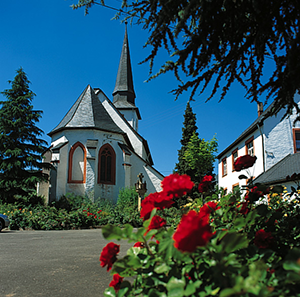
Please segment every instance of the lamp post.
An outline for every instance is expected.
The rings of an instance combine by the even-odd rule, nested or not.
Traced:
[[[135,187],[136,191],[138,194],[138,211],[142,210],[141,209],[141,202],[144,197],[145,194],[147,190],[146,182],[143,182],[143,177],[144,177],[142,173],[139,173],[137,177],[139,178],[137,182],[136,184],[135,182]]]

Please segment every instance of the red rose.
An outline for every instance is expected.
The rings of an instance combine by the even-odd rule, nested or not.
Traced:
[[[213,176],[209,175],[205,175],[202,180],[202,182],[212,182],[213,178]]]
[[[133,247],[137,247],[144,248],[144,243],[142,242],[136,242]]]
[[[120,245],[118,245],[112,242],[111,242],[107,244],[103,249],[100,256],[101,267],[105,267],[107,264],[107,271],[109,271],[116,260],[117,259],[116,256],[118,254],[120,250]]]
[[[249,193],[245,195],[245,200],[248,202],[254,203],[253,202],[258,200],[259,198],[264,196],[264,192],[260,191],[259,191],[257,186],[252,187]]]
[[[250,210],[248,207],[248,202],[242,202],[241,205],[242,206],[240,210],[239,209],[239,213],[243,214],[244,215],[248,214]]]
[[[159,229],[165,225],[166,225],[166,220],[157,215],[155,215],[151,220],[150,224],[149,225],[146,233],[148,233],[150,230],[155,229]]]
[[[221,207],[217,207],[217,203],[212,201],[210,201],[206,203],[200,208],[199,215],[199,216],[204,217],[209,217],[210,213],[215,210],[220,208]]]
[[[234,163],[234,167],[235,171],[241,171],[242,169],[246,169],[253,166],[253,165],[256,161],[257,157],[255,156],[245,155],[236,159],[236,161]]]
[[[141,210],[140,217],[145,219],[146,220],[150,218],[151,211],[155,208],[159,210],[166,208],[170,208],[174,202],[173,200],[172,202],[172,197],[165,194],[167,193],[163,192],[156,192],[149,195],[142,201],[141,206]]]
[[[209,175],[205,175],[207,176],[204,176],[201,182],[198,187],[198,191],[201,193],[207,192],[210,186],[213,179],[213,176]]]
[[[174,242],[175,247],[183,252],[192,252],[198,247],[206,245],[213,234],[209,225],[208,220],[208,216],[202,216],[194,210],[192,210],[185,214],[182,218],[178,226],[176,231],[173,236]]]
[[[189,176],[185,174],[184,175],[180,175],[176,173],[168,176],[164,178],[161,184],[162,184],[163,192],[164,192],[168,195],[172,195],[175,197],[180,197],[186,194],[191,191],[194,185]]]
[[[114,288],[117,294],[118,290],[119,292],[120,286],[121,284],[124,278],[125,277],[121,277],[119,274],[115,274],[113,275],[113,279],[110,283],[109,286]]]
[[[265,249],[272,246],[272,245],[274,241],[274,237],[273,237],[271,232],[265,232],[265,230],[261,229],[256,232],[254,242],[255,245],[260,248]]]

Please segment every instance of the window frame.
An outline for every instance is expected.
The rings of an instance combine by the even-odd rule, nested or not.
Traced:
[[[246,155],[249,155],[248,150],[248,149],[247,145],[252,142],[253,144],[253,156],[255,156],[255,151],[254,140],[254,136],[251,137],[247,140],[245,142],[245,151]]]
[[[85,147],[82,143],[78,142],[76,142],[71,148],[69,152],[69,156],[68,173],[68,183],[77,183],[81,184],[86,183],[86,159],[87,153]],[[84,163],[83,174],[83,180],[73,180],[72,174],[73,164],[73,155],[75,151],[78,147],[81,147],[83,151],[84,155],[83,159]]]
[[[293,141],[294,153],[297,153],[296,138],[296,134],[297,132],[300,133],[300,128],[293,128]]]
[[[226,157],[222,159],[222,177],[226,176],[228,174],[228,170],[227,157]],[[224,166],[224,160],[226,163],[226,171],[225,173]]]
[[[98,184],[104,184],[115,185],[116,177],[116,156],[115,152],[113,148],[110,144],[106,143],[100,149],[98,155],[98,176],[97,180]],[[103,180],[101,180],[101,165],[102,167],[101,160],[101,154],[107,147],[109,151],[110,151],[112,159],[111,162],[111,181]],[[105,174],[105,176],[107,172],[107,168]]]
[[[234,149],[236,150],[233,150],[231,155],[232,157],[232,171],[234,172],[235,171],[234,166],[234,154],[237,153],[237,159],[238,157],[238,148]]]
[[[239,183],[236,183],[232,185],[232,194],[233,192],[235,187],[239,187]]]

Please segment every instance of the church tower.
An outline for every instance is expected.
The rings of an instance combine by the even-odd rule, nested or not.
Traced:
[[[125,28],[125,34],[122,49],[119,65],[115,87],[113,93],[113,103],[115,106],[130,124],[137,133],[138,131],[138,120],[141,120],[139,109],[135,106],[135,99],[136,97],[133,84],[133,78],[132,73],[130,56],[128,38],[127,29],[127,25]]]

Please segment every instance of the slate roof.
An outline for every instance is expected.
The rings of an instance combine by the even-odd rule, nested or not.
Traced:
[[[253,183],[263,183],[268,185],[286,181],[286,177],[289,175],[290,176],[294,173],[300,173],[300,153],[296,153],[294,154],[290,154],[285,157],[266,171],[258,176],[258,177],[254,179]]]
[[[128,108],[128,102],[135,106],[135,98],[136,96],[134,91],[133,80],[131,65],[128,38],[127,31],[127,27],[125,27],[125,33],[119,65],[116,82],[114,91],[113,92],[113,102],[114,104],[119,101],[119,105],[123,102],[124,108]],[[122,106],[117,106],[120,107]]]
[[[271,110],[273,106],[273,103],[271,103],[267,109],[248,127],[238,138],[220,153],[217,157],[219,159],[228,151],[236,147],[238,143],[256,130],[258,125],[261,126],[264,120],[268,117],[269,117],[269,113]]]
[[[116,125],[107,112],[93,90],[89,84],[68,112],[64,117],[60,123],[48,134],[50,136],[57,132],[65,129],[80,128],[92,128],[112,132],[124,134],[124,132]]]

